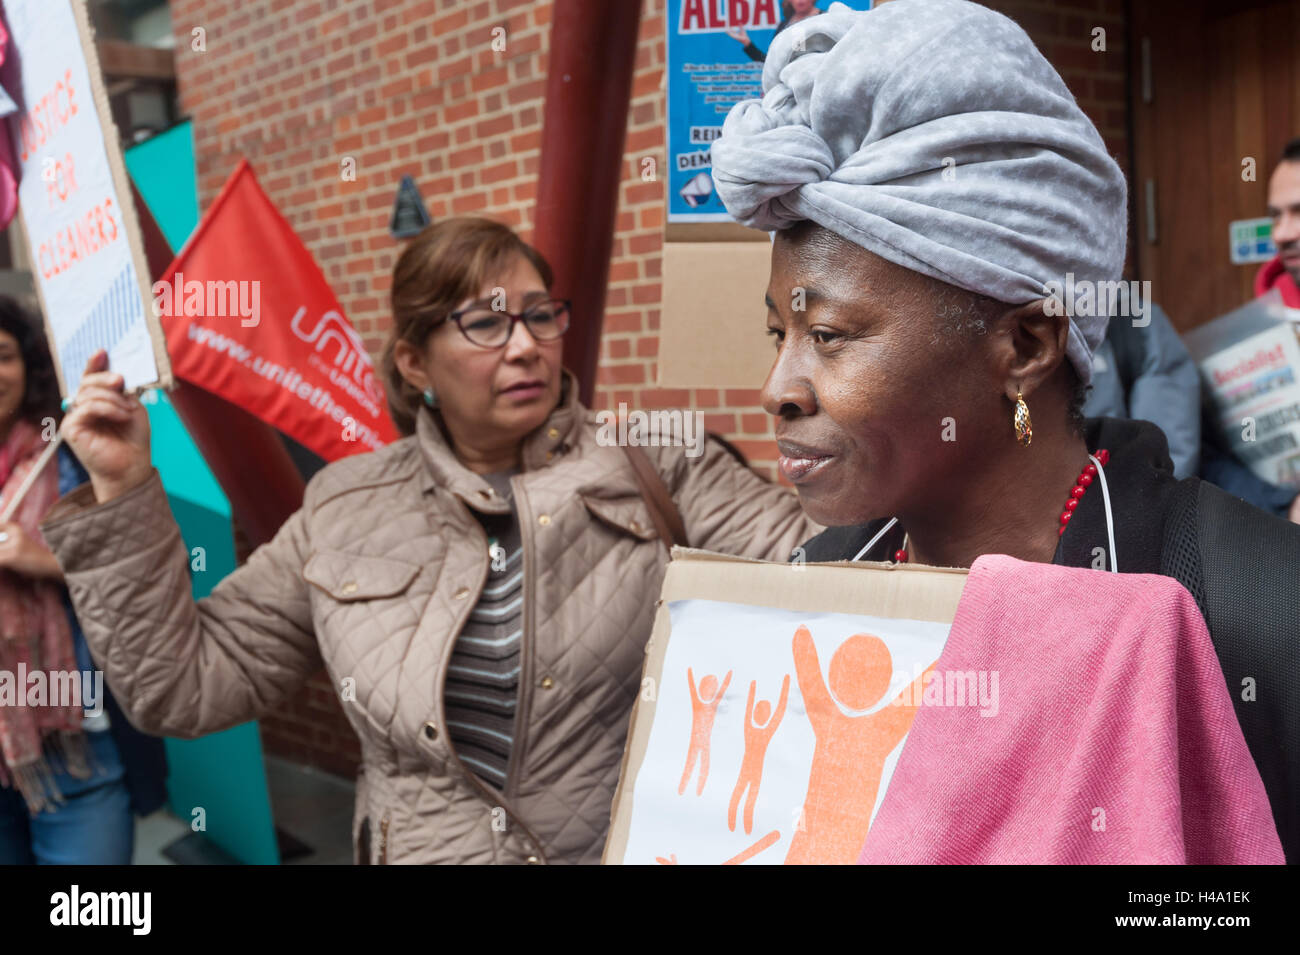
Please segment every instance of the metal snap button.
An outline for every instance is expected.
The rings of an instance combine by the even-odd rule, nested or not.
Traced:
[[[356,581],[349,581],[344,584],[341,589],[341,592],[345,594],[351,594],[356,592],[358,588]]]
[[[551,522],[551,517],[546,514],[541,514],[538,519],[538,523],[543,526],[548,526]]]
[[[431,721],[425,723],[423,728],[426,738],[433,740],[437,738],[438,730],[435,724]]]
[[[540,859],[535,855],[529,855],[526,860],[528,865],[535,865],[540,864]]]
[[[553,440],[559,437],[560,433],[557,428],[552,427],[548,430],[547,434],[548,438]]]
[[[638,534],[642,532],[642,526],[639,521],[632,520],[629,526],[633,532]]]
[[[454,599],[460,600],[466,598],[469,594],[469,589],[465,587],[460,587],[454,594]]]
[[[540,681],[541,688],[546,689],[551,689],[554,685],[553,677],[547,676]]]

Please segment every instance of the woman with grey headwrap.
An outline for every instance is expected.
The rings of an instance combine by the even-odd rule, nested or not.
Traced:
[[[715,186],[732,216],[747,225],[774,232],[767,324],[778,350],[762,398],[775,417],[781,467],[810,516],[831,528],[804,545],[807,560],[872,559],[967,567],[983,553],[1002,553],[1028,561],[1175,577],[1194,595],[1205,617],[1290,860],[1300,860],[1300,729],[1299,724],[1300,530],[1195,479],[1176,480],[1162,433],[1145,422],[1081,418],[1095,351],[1111,319],[1139,324],[1120,285],[1127,231],[1125,178],[1061,79],[1013,21],[965,0],[898,0],[863,14],[839,4],[776,37],[765,62],[762,99],[737,104],[712,148]],[[1245,681],[1271,688],[1246,702],[1238,691]]]

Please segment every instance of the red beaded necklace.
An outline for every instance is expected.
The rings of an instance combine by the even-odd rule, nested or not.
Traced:
[[[1072,489],[1059,518],[1058,536],[1063,535],[1080,500],[1084,495],[1098,473],[1096,465],[1089,463],[1081,472]],[[1094,456],[1103,467],[1107,465],[1109,460],[1108,449],[1099,449]],[[908,560],[905,535],[904,547],[896,551],[894,557],[895,562],[902,563]]]

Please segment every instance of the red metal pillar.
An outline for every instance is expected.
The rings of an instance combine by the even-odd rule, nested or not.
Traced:
[[[301,506],[305,484],[276,431],[256,417],[198,387],[179,381],[168,397],[231,504],[232,515],[254,548],[270,540],[284,521]],[[157,280],[174,259],[171,248],[137,189],[131,186],[151,277]]]
[[[642,0],[555,0],[552,12],[549,59],[535,221],[534,243],[555,270],[555,296],[573,301],[573,323],[564,343],[564,363],[579,378],[581,400],[590,407],[594,393],[606,289],[618,201],[618,194]]]

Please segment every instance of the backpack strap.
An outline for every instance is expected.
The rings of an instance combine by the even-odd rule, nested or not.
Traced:
[[[1300,723],[1294,716],[1300,709],[1300,643],[1296,639],[1296,622],[1300,617],[1300,589],[1295,585],[1300,569],[1300,526],[1256,508],[1204,481],[1197,484],[1195,544],[1199,554],[1206,623],[1220,662],[1242,732],[1270,800],[1280,840],[1289,863],[1300,864]],[[1259,688],[1258,697],[1244,693],[1247,678]]]
[[[644,451],[637,447],[625,444],[624,448],[641,491],[652,521],[662,541],[670,551],[673,545],[685,547],[689,546],[686,531],[681,516],[662,479]]]

